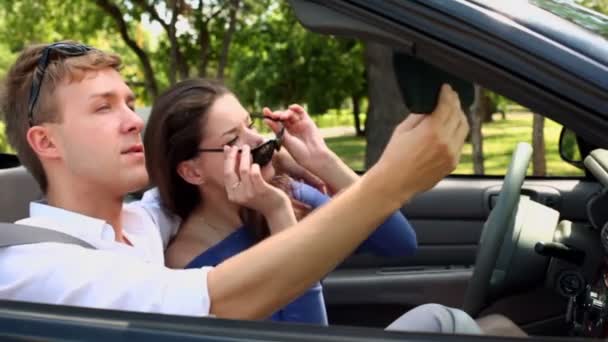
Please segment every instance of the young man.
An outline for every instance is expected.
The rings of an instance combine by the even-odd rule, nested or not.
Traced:
[[[120,61],[118,57],[71,41],[48,45],[31,46],[24,51],[8,73],[6,88],[2,98],[2,110],[5,114],[9,139],[22,162],[35,177],[45,194],[46,203],[31,203],[30,216],[19,223],[60,231],[86,241],[97,249],[87,249],[76,245],[45,243],[9,247],[0,250],[0,298],[27,301],[137,311],[200,316],[211,314],[225,318],[263,319],[302,293],[313,283],[324,276],[346,257],[390,214],[415,195],[433,186],[457,165],[468,127],[456,93],[446,85],[442,90],[437,108],[431,115],[411,115],[397,127],[379,162],[362,177],[328,204],[292,227],[213,268],[173,270],[164,267],[163,248],[170,236],[170,226],[162,212],[139,202],[123,206],[124,195],[144,187],[148,181],[140,135],[144,124],[133,110],[134,96],[118,72]]]

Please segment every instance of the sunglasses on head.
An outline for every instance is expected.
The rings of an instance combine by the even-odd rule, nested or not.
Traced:
[[[271,139],[252,149],[251,148],[251,153],[253,162],[257,164],[261,167],[265,166],[271,162],[274,152],[280,150],[285,129],[283,126],[277,134],[275,139]],[[212,149],[205,149],[199,148],[197,152],[223,152],[223,149],[218,148]]]
[[[38,99],[46,70],[50,62],[54,58],[65,58],[81,56],[92,50],[93,48],[81,44],[65,43],[56,43],[47,46],[43,50],[37,65],[32,82],[28,104],[28,119],[30,127],[34,126],[33,111]]]

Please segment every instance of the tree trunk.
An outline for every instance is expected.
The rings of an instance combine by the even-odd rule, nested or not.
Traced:
[[[368,93],[371,108],[368,116],[366,122],[365,132],[367,140],[366,157],[365,164],[368,169],[378,160],[390,138],[394,127],[410,113],[404,102],[395,77],[392,54],[392,49],[387,46],[371,42],[366,42],[364,55],[365,59],[367,74]]]
[[[532,138],[533,150],[533,176],[546,176],[546,158],[545,154],[544,131],[544,123],[545,119],[544,116],[535,113],[533,116],[533,134]]]
[[[495,107],[491,99],[488,94],[486,89],[482,88],[481,87],[481,92],[480,97],[482,100],[481,104],[482,108],[482,122],[485,123],[489,123],[493,121],[493,116]]]
[[[177,70],[180,57],[179,56],[179,45],[177,40],[176,25],[178,16],[179,4],[179,0],[174,0],[172,6],[172,14],[171,21],[167,28],[167,32],[170,45],[170,61],[169,80],[171,85],[175,84],[177,80]]]
[[[364,132],[361,128],[360,117],[360,104],[361,100],[358,95],[354,95],[350,98],[352,98],[354,121],[356,136],[364,136]]]
[[[174,85],[176,83],[177,79],[178,53],[177,50],[178,48],[177,39],[175,35],[176,27],[172,26],[168,35],[169,40],[170,44],[170,52],[169,79],[170,85]]]
[[[236,28],[237,18],[237,13],[239,8],[240,2],[239,0],[231,0],[230,4],[229,19],[229,26],[227,31],[224,35],[220,57],[218,66],[217,77],[219,79],[224,79],[225,68],[228,62],[229,49],[230,45],[234,32]]]
[[[197,41],[199,46],[198,71],[198,76],[202,78],[206,77],[206,72],[208,61],[208,51],[210,39],[207,24],[209,23],[204,19],[203,12],[204,4],[203,0],[199,0],[197,12],[195,18],[195,26],[198,31],[198,37]]]
[[[471,125],[470,134],[472,149],[473,172],[477,175],[483,175],[485,172],[484,164],[483,145],[482,122],[485,115],[484,110],[487,110],[488,107],[486,103],[487,99],[481,86],[475,84],[475,94],[474,101],[470,109],[470,123]]]
[[[147,53],[137,45],[136,41],[130,37],[127,24],[124,19],[119,7],[107,0],[96,0],[96,4],[112,17],[118,27],[121,36],[125,43],[138,57],[142,65],[146,84],[146,88],[148,92],[153,99],[158,95],[158,88],[154,72]]]
[[[201,26],[199,28],[199,46],[200,50],[199,59],[199,65],[198,76],[202,78],[206,77],[209,54],[208,55],[210,39],[208,29],[205,22],[200,22]]]
[[[171,85],[177,81],[177,74],[179,70],[180,79],[186,79],[188,76],[188,68],[187,63],[180,49],[176,31],[176,25],[179,15],[182,11],[184,5],[183,0],[173,0],[171,6],[172,16],[170,22],[168,23],[163,20],[156,9],[155,3],[150,3],[146,0],[134,0],[134,2],[147,11],[148,15],[162,26],[167,34],[170,45],[170,61],[168,77]]]

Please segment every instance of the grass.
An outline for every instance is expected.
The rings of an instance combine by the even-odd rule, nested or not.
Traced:
[[[351,110],[344,110],[330,109],[326,114],[320,115],[312,115],[311,118],[319,128],[331,127],[342,126],[354,126],[354,118],[353,114]],[[359,115],[360,119],[361,125],[365,122],[366,116],[365,112]]]
[[[364,170],[365,151],[366,141],[364,137],[348,136],[342,136],[344,137],[327,138],[326,142],[331,149],[346,163],[354,170]]]
[[[505,175],[513,150],[518,142],[532,142],[532,115],[528,113],[513,113],[508,115],[504,121],[497,115],[492,123],[483,124],[483,140],[485,175]],[[547,176],[583,176],[583,171],[561,160],[558,150],[558,144],[561,125],[546,118],[545,123],[545,140],[547,167]],[[334,151],[350,166],[356,170],[363,170],[365,153],[365,139],[358,137],[339,137],[327,139],[328,146]],[[472,151],[472,144],[466,144],[463,150],[461,161],[454,174],[473,174]],[[531,165],[527,174],[533,174]]]

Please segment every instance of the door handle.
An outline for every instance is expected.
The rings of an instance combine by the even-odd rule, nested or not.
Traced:
[[[553,187],[540,185],[524,185],[521,190],[521,194],[527,196],[531,199],[539,203],[557,210],[559,210],[561,205],[561,195],[559,191]],[[485,201],[485,206],[488,212],[496,205],[500,192],[501,186],[494,186],[486,190]]]

